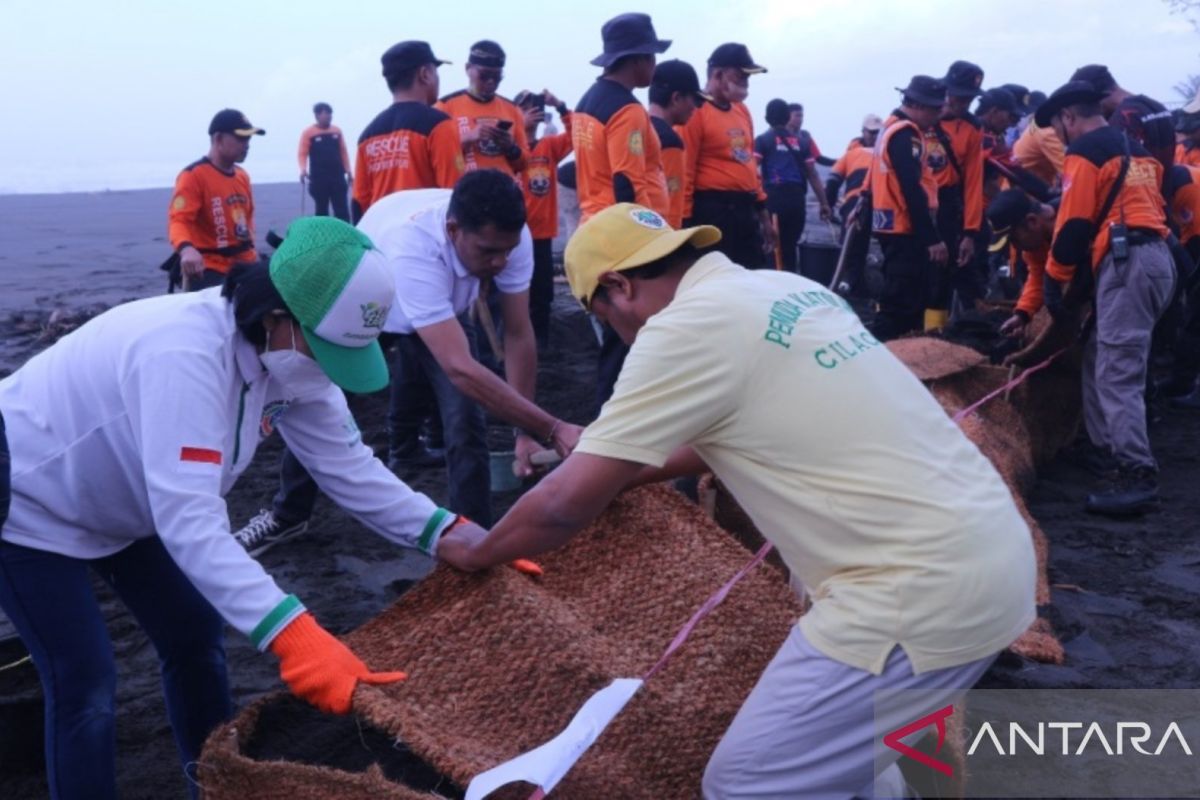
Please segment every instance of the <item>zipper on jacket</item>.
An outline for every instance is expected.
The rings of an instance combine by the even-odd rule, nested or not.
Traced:
[[[243,385],[239,401],[239,407],[235,432],[235,446],[232,466],[236,466],[240,457],[240,442],[241,430],[244,419],[245,405],[245,397],[251,385],[243,381]]]

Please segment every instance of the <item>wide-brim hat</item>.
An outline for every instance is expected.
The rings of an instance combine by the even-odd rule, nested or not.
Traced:
[[[601,67],[608,67],[621,58],[633,55],[656,55],[665,52],[671,45],[671,40],[662,40],[658,39],[649,15],[642,13],[625,13],[611,19],[602,26],[603,52],[591,60],[590,64]]]
[[[1107,93],[1098,90],[1090,83],[1086,81],[1070,81],[1054,91],[1037,110],[1035,116],[1035,121],[1038,126],[1043,128],[1049,126],[1054,116],[1069,106],[1081,103],[1098,103],[1106,97]]]
[[[905,99],[918,104],[930,107],[942,107],[945,103],[946,95],[945,84],[938,79],[924,75],[915,75],[910,81],[909,85],[905,88],[895,87]]]

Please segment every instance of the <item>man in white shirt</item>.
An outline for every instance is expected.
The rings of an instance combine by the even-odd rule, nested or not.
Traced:
[[[445,435],[449,507],[484,526],[492,522],[489,457],[484,410],[516,427],[516,456],[526,475],[532,472],[529,455],[548,446],[565,456],[574,448],[582,429],[557,418],[535,405],[536,347],[529,314],[529,288],[533,268],[531,236],[526,226],[523,193],[511,177],[497,170],[476,170],[465,175],[453,189],[425,189],[396,192],[376,201],[357,224],[384,254],[396,284],[395,299],[383,327],[395,343],[389,423],[390,450],[414,440],[425,410],[421,390],[432,387]],[[500,378],[475,358],[475,331],[468,313],[486,282],[499,293],[504,333],[505,379]],[[274,509],[312,506],[316,491],[294,459],[284,458],[280,495]],[[267,524],[279,531],[296,522],[265,510],[237,534],[253,553]]]
[[[874,796],[871,779],[899,753],[877,749],[874,694],[881,690],[923,690],[923,699],[936,704],[973,685],[999,652],[1024,632],[1034,619],[1035,560],[1030,535],[1002,478],[907,368],[867,332],[844,300],[810,280],[785,272],[745,270],[719,252],[702,252],[721,236],[711,225],[673,231],[655,211],[622,203],[600,212],[576,232],[566,251],[566,270],[574,295],[632,346],[610,400],[584,433],[574,454],[515,505],[489,534],[467,529],[441,539],[438,557],[466,570],[555,549],[597,516],[624,486],[710,470],[726,484],[814,601],[751,692],[710,760],[702,787],[705,798]],[[947,704],[895,707],[880,721],[899,727]]]
[[[0,406],[12,446],[12,504],[0,538],[0,606],[28,647],[42,679],[47,710],[46,759],[51,795],[64,798],[115,797],[115,664],[103,616],[92,590],[92,572],[107,581],[146,631],[160,657],[167,708],[183,764],[195,761],[209,732],[232,712],[223,642],[224,621],[280,658],[281,677],[297,695],[328,712],[347,713],[356,683],[402,680],[403,673],[375,673],[318,624],[294,595],[287,595],[230,535],[225,495],[251,461],[258,444],[276,429],[326,493],[367,527],[401,545],[434,554],[439,536],[462,520],[399,481],[363,442],[341,391],[376,391],[387,385],[387,368],[377,338],[394,297],[394,283],[384,258],[365,236],[340,220],[324,217],[297,220],[268,268],[256,263],[235,266],[223,288],[132,302],[106,312],[38,355],[0,383]]]

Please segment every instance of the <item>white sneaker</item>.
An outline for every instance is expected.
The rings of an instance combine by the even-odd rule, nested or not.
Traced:
[[[252,556],[257,557],[275,545],[296,537],[306,532],[308,528],[308,520],[292,523],[286,523],[278,520],[271,509],[262,509],[259,514],[252,518],[244,527],[233,534],[235,538],[247,551]]]

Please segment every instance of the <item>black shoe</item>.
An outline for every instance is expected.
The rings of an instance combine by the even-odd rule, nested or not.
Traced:
[[[444,464],[445,456],[444,449],[440,454],[432,451],[419,441],[399,447],[390,448],[387,463],[388,468],[394,471],[406,468],[420,468],[435,467]]]
[[[1084,510],[1092,513],[1115,517],[1128,517],[1140,515],[1156,506],[1158,499],[1158,483],[1156,470],[1146,467],[1123,467],[1118,468],[1105,488],[1088,495]]]

